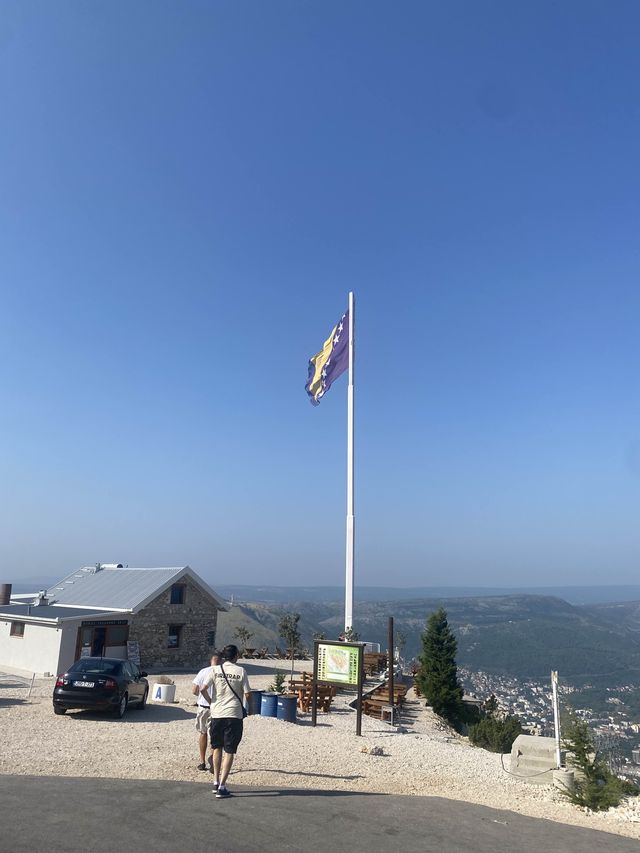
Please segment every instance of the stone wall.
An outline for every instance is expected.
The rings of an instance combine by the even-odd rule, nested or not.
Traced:
[[[141,668],[147,670],[152,669],[170,671],[185,669],[196,671],[208,664],[215,642],[215,634],[217,626],[217,608],[215,602],[207,595],[187,576],[177,582],[185,585],[184,604],[170,604],[171,588],[162,593],[142,610],[130,618],[129,640],[138,640],[140,649]],[[182,625],[179,648],[168,648],[169,625]],[[214,642],[210,644],[207,637],[213,632]]]

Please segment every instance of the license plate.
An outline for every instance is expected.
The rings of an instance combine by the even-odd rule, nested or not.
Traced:
[[[73,686],[76,687],[87,688],[91,688],[95,686],[95,682],[85,681],[73,681]]]

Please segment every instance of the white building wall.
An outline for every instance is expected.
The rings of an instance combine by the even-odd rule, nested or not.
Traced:
[[[68,669],[75,660],[76,654],[77,632],[82,619],[75,621],[62,623],[61,634],[61,640],[59,650],[59,654],[54,674],[62,674]]]
[[[62,632],[54,626],[41,625],[25,622],[24,637],[10,637],[11,620],[0,620],[0,667],[5,666],[9,668],[42,675],[46,672],[57,674],[57,669]]]

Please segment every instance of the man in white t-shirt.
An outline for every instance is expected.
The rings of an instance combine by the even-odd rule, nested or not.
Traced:
[[[214,791],[219,799],[230,796],[226,784],[243,732],[244,703],[247,699],[250,688],[246,671],[236,664],[239,649],[234,645],[228,645],[222,650],[223,659],[219,665],[212,668],[211,674],[201,687],[200,694],[205,700],[210,700],[210,735],[213,754],[213,771],[215,775]]]
[[[219,665],[221,659],[220,655],[216,650],[211,657],[211,665],[200,670],[197,674],[192,683],[192,693],[198,697],[197,703],[198,709],[196,717],[196,728],[199,738],[199,745],[200,763],[196,769],[203,771],[207,770],[206,759],[206,753],[208,738],[208,731],[210,715],[209,706],[209,702],[202,697],[200,692],[203,684],[207,681],[213,671],[213,667]]]

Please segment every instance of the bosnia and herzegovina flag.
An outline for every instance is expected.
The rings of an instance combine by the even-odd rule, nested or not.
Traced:
[[[329,389],[334,381],[348,368],[349,360],[349,314],[347,310],[342,316],[325,342],[321,351],[309,360],[309,371],[307,383],[305,387],[312,405],[318,405],[322,397]]]

